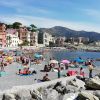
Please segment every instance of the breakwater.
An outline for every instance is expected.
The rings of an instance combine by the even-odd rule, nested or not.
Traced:
[[[74,76],[58,79],[46,82],[39,83],[31,85],[19,86],[14,86],[12,89],[3,91],[0,92],[0,100],[70,100],[68,99],[73,100],[87,100],[85,99],[92,100],[98,100],[100,99],[100,76],[98,75],[91,79],[90,80],[89,78],[87,83],[83,82],[80,78],[82,77],[78,76]],[[92,88],[92,91],[88,93],[89,90],[86,90],[86,86],[89,86],[87,87]],[[99,89],[98,91],[95,90]]]

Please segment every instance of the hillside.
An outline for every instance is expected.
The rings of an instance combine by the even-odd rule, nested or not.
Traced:
[[[55,36],[64,36],[69,38],[70,37],[87,37],[91,39],[89,40],[100,40],[100,33],[94,32],[81,31],[77,31],[64,27],[58,26],[54,26],[56,27],[48,28],[41,28],[39,29],[41,33],[42,32],[47,32]]]

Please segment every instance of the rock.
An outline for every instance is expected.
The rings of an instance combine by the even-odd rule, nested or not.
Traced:
[[[40,92],[36,90],[31,90],[30,94],[31,92],[32,99],[41,100],[43,100],[42,94]]]
[[[86,85],[86,88],[89,89],[100,90],[100,79],[97,75],[96,77],[89,79],[85,81]]]
[[[3,96],[3,94],[4,93],[0,92],[0,100],[2,100]]]
[[[75,100],[76,97],[77,99],[78,93],[67,93],[69,94],[65,94],[63,98],[63,100]]]
[[[77,87],[79,89],[84,89],[85,91],[85,82],[82,81],[76,78],[74,79],[69,81],[68,84],[69,85],[71,85]]]
[[[99,98],[91,93],[84,91],[86,92],[83,92],[79,93],[77,98],[75,99],[78,100],[99,100]]]
[[[4,93],[2,100],[16,100],[15,97],[15,95],[10,93]]]
[[[67,85],[66,90],[67,88],[67,93],[74,93],[79,91],[80,90],[76,87],[71,85]]]
[[[98,76],[100,79],[100,73],[95,76]]]
[[[44,100],[58,100],[58,97],[59,95],[57,91],[51,88],[44,88],[44,90],[43,88],[41,92],[43,99]]]
[[[14,94],[16,99],[21,100],[30,100],[32,97],[29,89],[24,89],[26,88],[17,90],[16,94],[15,92]]]
[[[96,92],[92,93],[100,99],[100,91],[94,91]]]
[[[51,92],[50,90],[47,96],[47,99],[45,100],[58,100],[59,96],[59,95],[57,91],[53,89]]]
[[[62,85],[61,82],[57,82],[54,86],[53,90],[54,89],[59,93],[64,94],[68,91],[66,91],[66,86]]]

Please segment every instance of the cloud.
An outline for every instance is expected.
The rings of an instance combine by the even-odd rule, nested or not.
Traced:
[[[95,9],[84,9],[83,12],[84,10],[85,14],[91,17],[100,21],[100,11],[99,11]]]
[[[48,14],[52,12],[48,10],[43,8],[44,7],[40,8],[42,7],[35,7],[29,4],[32,2],[35,2],[30,0],[27,2],[27,0],[8,0],[10,1],[6,0],[1,0],[0,3],[0,5],[7,7],[12,8],[16,10],[16,13],[27,14],[32,14],[37,13],[44,14]]]
[[[76,22],[68,21],[59,20],[47,18],[41,17],[35,17],[31,16],[17,15],[12,16],[8,15],[10,16],[0,16],[0,19],[4,21],[2,22],[11,23],[12,23],[16,21],[20,22],[24,25],[28,25],[27,26],[31,24],[34,24],[38,27],[45,27],[45,28],[57,26],[62,26],[72,29],[76,30],[80,30],[91,31],[100,32],[100,29],[98,25],[94,25],[87,23]]]
[[[50,14],[52,12],[50,11],[42,8],[38,8],[29,6],[25,7],[25,6],[21,8],[21,7],[16,8],[17,13],[26,14],[32,14],[36,13],[43,14]]]
[[[18,0],[19,1],[13,0],[8,0],[10,1],[6,0],[0,0],[0,5],[7,7],[18,7],[22,5],[22,2]]]

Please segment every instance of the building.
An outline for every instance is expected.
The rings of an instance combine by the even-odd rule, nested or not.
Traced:
[[[45,46],[49,46],[49,44],[50,42],[54,42],[54,39],[51,34],[50,34],[46,32],[44,33],[43,34],[43,45]]]
[[[6,37],[7,43],[6,42],[6,47],[18,47],[18,46],[20,43],[21,42],[18,36],[18,31],[15,30],[17,29],[7,29],[6,33],[7,33]]]
[[[23,42],[26,41],[27,41],[27,35],[28,37],[27,33],[28,35],[28,31],[26,27],[20,27],[18,32],[19,34],[19,39],[23,41]]]
[[[49,46],[51,41],[53,44],[55,40],[53,36],[50,34],[46,32],[44,32],[44,33],[40,31],[39,33],[38,31],[38,46],[41,47]]]
[[[34,32],[30,32],[30,46],[38,46],[38,31]]]
[[[64,46],[65,43],[65,39],[67,38],[63,37],[56,37],[55,41],[55,45],[58,46]]]
[[[0,47],[6,47],[6,27],[4,23],[0,23]]]
[[[71,43],[75,45],[81,45],[85,43],[89,42],[89,38],[83,37],[71,37],[70,40]]]
[[[27,36],[27,41],[29,42],[28,46],[30,46],[30,40],[31,42],[30,37],[31,37],[30,34],[32,32],[28,31]]]

